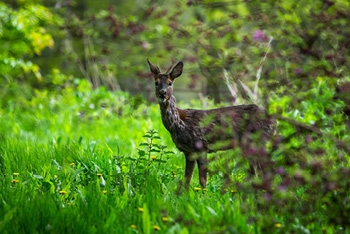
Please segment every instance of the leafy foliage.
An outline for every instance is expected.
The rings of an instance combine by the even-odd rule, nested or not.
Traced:
[[[0,100],[5,102],[9,99],[13,99],[30,98],[32,94],[31,86],[40,86],[43,82],[43,77],[39,65],[34,62],[32,58],[41,54],[45,48],[52,48],[54,45],[53,37],[47,31],[46,26],[54,24],[59,26],[60,22],[59,18],[53,15],[50,10],[41,5],[31,4],[27,5],[19,10],[15,10],[0,1],[0,48],[1,52],[0,57],[0,68],[1,72],[0,79]],[[1,103],[3,106],[5,103]]]
[[[350,31],[344,26],[348,23],[349,3],[343,0],[314,2],[309,0],[295,1],[243,2],[245,1],[226,2],[206,1],[183,1],[173,2],[138,2],[130,9],[127,3],[118,8],[102,4],[98,7],[90,1],[78,1],[80,5],[68,5],[68,10],[60,9],[59,14],[66,16],[65,26],[68,39],[62,50],[67,52],[72,63],[64,65],[77,67],[76,60],[84,77],[92,81],[94,86],[104,85],[114,90],[122,88],[134,91],[146,86],[145,58],[157,57],[159,64],[170,64],[170,60],[184,60],[190,80],[181,82],[191,88],[200,87],[201,81],[206,81],[206,94],[213,98],[217,103],[223,100],[232,100],[232,92],[228,92],[224,82],[225,70],[230,74],[229,83],[233,85],[235,93],[259,101],[268,92],[275,92],[281,95],[291,95],[298,90],[306,91],[312,88],[315,79],[319,76],[331,78],[333,84],[338,79],[349,77],[348,61],[349,55],[347,48]],[[132,86],[128,81],[137,76],[143,79],[136,79]],[[89,6],[97,7],[95,11],[91,11]],[[115,77],[117,81],[111,81],[111,77]],[[264,89],[257,89],[258,85]]]
[[[48,31],[42,26],[59,22],[55,19],[50,11],[41,5],[29,5],[17,11],[10,8],[3,3],[0,3],[1,27],[0,35],[1,49],[2,53],[0,58],[0,62],[2,74],[2,78],[11,79],[15,79],[21,76],[22,73],[28,73],[32,72],[38,79],[43,79],[38,66],[30,61],[25,61],[26,57],[32,57],[35,55],[40,55],[43,49],[47,47],[53,47],[53,39],[51,35],[46,32]]]

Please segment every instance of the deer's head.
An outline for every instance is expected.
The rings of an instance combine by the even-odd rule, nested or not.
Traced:
[[[167,101],[172,95],[173,93],[173,87],[172,87],[174,80],[182,74],[183,66],[183,62],[181,61],[176,64],[171,71],[172,72],[161,73],[159,67],[154,65],[147,59],[150,69],[154,77],[155,81],[155,85],[156,91],[155,89],[156,96],[159,102],[159,103],[163,103]]]

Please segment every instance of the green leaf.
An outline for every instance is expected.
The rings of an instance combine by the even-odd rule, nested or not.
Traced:
[[[189,232],[187,228],[185,226],[183,229],[182,227],[180,234],[189,234]]]
[[[146,152],[142,150],[139,150],[138,153],[140,157],[147,155],[146,154]]]
[[[154,152],[159,153],[161,151],[156,149],[151,149],[150,152]]]
[[[146,202],[143,206],[142,219],[142,223],[143,233],[146,234],[150,234],[151,230],[150,214],[149,213]]]

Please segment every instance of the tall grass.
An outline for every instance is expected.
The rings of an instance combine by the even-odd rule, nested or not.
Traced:
[[[190,232],[223,231],[229,228],[247,233],[251,229],[247,224],[244,216],[240,214],[239,201],[232,195],[228,193],[223,196],[219,193],[208,191],[198,191],[192,190],[180,195],[175,194],[178,178],[176,172],[181,163],[161,163],[159,168],[158,161],[147,161],[144,168],[135,168],[134,162],[139,159],[123,155],[116,155],[104,144],[96,144],[90,145],[84,142],[67,141],[56,144],[38,144],[13,138],[1,141],[1,161],[2,177],[0,181],[1,193],[0,197],[1,203],[0,208],[1,218],[0,229],[1,233],[33,233],[37,232],[72,233],[132,233],[136,232],[149,233],[154,229],[176,233],[186,230]]]

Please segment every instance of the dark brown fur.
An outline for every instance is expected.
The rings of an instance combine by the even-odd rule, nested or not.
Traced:
[[[159,68],[148,61],[152,73],[155,79],[156,85],[156,95],[159,102],[163,124],[170,133],[173,141],[178,149],[184,153],[186,158],[185,178],[188,185],[191,180],[196,161],[199,169],[199,179],[202,187],[206,187],[207,179],[207,153],[222,150],[231,149],[238,146],[242,147],[243,143],[247,143],[251,133],[259,133],[259,138],[263,143],[274,134],[276,127],[276,120],[270,117],[268,117],[265,110],[255,105],[240,105],[208,110],[198,110],[190,109],[184,110],[177,108],[175,98],[173,94],[172,84],[177,77],[181,75],[183,67],[183,63],[179,62],[169,74],[162,74]],[[256,170],[256,163],[250,162],[252,167]]]

